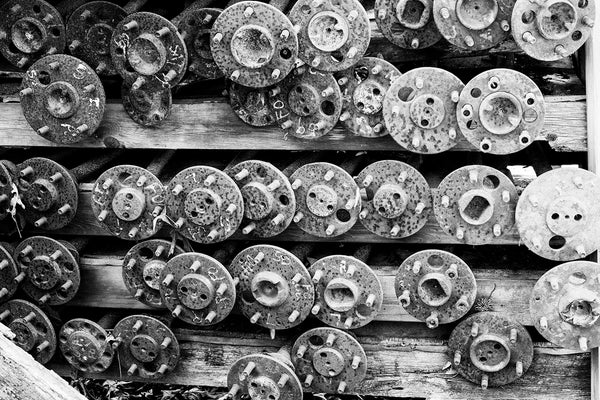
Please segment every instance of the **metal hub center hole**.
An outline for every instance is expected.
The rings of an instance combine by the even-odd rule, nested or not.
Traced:
[[[160,290],[160,275],[166,264],[163,260],[153,260],[144,265],[142,276],[143,274],[144,283],[149,287],[155,290]]]
[[[459,200],[459,212],[463,220],[472,225],[482,225],[490,220],[494,212],[494,208],[491,197],[485,195],[480,191],[471,191],[464,194]]]
[[[587,212],[582,203],[574,197],[560,197],[550,204],[547,210],[546,217],[546,223],[549,229],[555,234],[561,236],[572,236],[584,230],[589,220],[586,218]]]
[[[127,59],[132,68],[139,74],[148,76],[153,75],[162,69],[165,64],[167,51],[162,41],[153,34],[147,33],[143,33],[132,41],[127,52]]]
[[[134,221],[141,217],[146,207],[145,198],[144,194],[139,190],[132,188],[121,188],[115,195],[112,202],[112,207],[115,214],[119,219],[126,221]]]
[[[206,308],[212,301],[214,297],[214,292],[215,292],[213,284],[209,278],[203,275],[197,274],[190,274],[183,277],[179,283],[177,289],[177,293],[180,300],[185,306],[191,309],[197,310]]]
[[[474,339],[470,348],[470,358],[475,367],[485,372],[498,372],[507,366],[510,361],[511,356],[511,352],[505,339],[493,334],[484,334]]]
[[[410,29],[421,29],[429,22],[431,13],[431,3],[423,0],[401,0],[397,2],[396,11],[396,16],[401,24]]]
[[[495,134],[502,135],[512,132],[521,122],[523,113],[521,104],[515,96],[509,93],[503,92],[496,92],[486,97],[482,102],[479,109],[479,116],[482,124],[486,130]]]
[[[322,11],[312,17],[308,25],[308,37],[313,46],[322,51],[327,52],[332,52],[338,50],[347,42],[349,34],[349,28],[347,20],[337,13],[330,11]]]
[[[400,216],[405,212],[407,204],[407,196],[403,189],[399,185],[391,184],[384,184],[378,189],[373,198],[373,206],[379,215],[385,218],[396,218]]]
[[[251,286],[253,296],[259,303],[266,307],[276,307],[284,303],[289,298],[289,286],[285,278],[278,273],[273,271],[261,271],[252,279]]]
[[[42,48],[47,38],[47,35],[44,27],[41,22],[33,18],[22,18],[13,24],[11,31],[11,36],[12,42],[16,48],[23,53],[30,54],[37,52]]]
[[[360,292],[358,286],[353,282],[344,278],[333,278],[327,285],[324,291],[324,299],[327,305],[333,310],[339,312],[345,312],[351,310],[357,303],[360,296]]]
[[[44,255],[35,257],[27,269],[27,273],[29,278],[33,284],[35,286],[42,290],[50,290],[56,286],[61,276],[61,270],[58,264],[47,256]]]
[[[79,105],[79,97],[74,87],[69,82],[58,81],[60,82],[53,82],[45,89],[46,97],[45,107],[50,114],[56,118],[64,119],[72,116],[76,112]]]
[[[9,324],[9,328],[16,336],[14,342],[20,347],[27,352],[31,351],[36,344],[36,340],[38,335],[35,332],[33,325],[21,319],[17,319]]]
[[[102,55],[108,55],[110,52],[110,42],[114,29],[110,25],[103,23],[98,23],[89,28],[86,37],[88,43],[92,44],[91,49],[94,53]]]
[[[497,16],[499,8],[498,4],[496,0],[458,0],[456,7],[456,13],[460,23],[469,29],[474,30],[482,30],[490,26],[495,20]]]
[[[320,349],[313,354],[313,365],[316,371],[321,375],[327,378],[327,379],[333,377],[340,375],[344,371],[345,363],[344,356],[336,349],[324,347]]]
[[[558,40],[566,38],[575,30],[577,23],[577,12],[574,6],[569,1],[559,1],[561,0],[552,2],[541,9],[537,19],[538,28],[543,37],[552,40]]]
[[[29,188],[27,191],[22,194],[26,205],[37,211],[42,212],[48,211],[50,209],[54,206],[58,198],[58,192],[55,186],[46,179],[37,179]]]
[[[431,273],[424,276],[420,281],[418,285],[418,292],[419,296],[424,303],[432,307],[438,307],[446,303],[450,298],[452,294],[452,285],[449,279],[444,275],[440,273]]]
[[[595,324],[600,316],[600,310],[598,310],[598,305],[596,305],[596,310],[591,302],[583,299],[575,299],[564,306],[560,311],[561,318],[566,322],[573,325],[583,327],[590,327]]]
[[[311,213],[319,217],[326,217],[331,215],[336,211],[337,207],[338,196],[334,189],[326,185],[314,185],[308,191],[306,201],[307,207]]]
[[[147,363],[151,362],[157,358],[159,352],[158,349],[158,345],[156,341],[152,337],[148,335],[141,334],[133,337],[130,343],[130,350],[133,356],[139,361],[143,363]]]
[[[234,33],[230,45],[232,54],[238,63],[246,67],[254,69],[260,68],[270,62],[275,52],[276,45],[270,30],[262,26],[249,24],[241,27]]]
[[[258,376],[249,383],[248,388],[248,392],[249,398],[259,400],[279,400],[280,396],[280,391],[278,386],[276,382],[266,376]]]
[[[243,187],[241,190],[243,196],[244,206],[244,213],[247,218],[254,220],[260,220],[267,217],[272,211],[274,201],[274,197],[264,184],[257,182],[251,182]]]
[[[318,110],[320,97],[318,92],[313,86],[305,84],[298,84],[291,89],[288,94],[288,102],[292,111],[296,114],[302,116],[307,116],[315,114]]]
[[[353,97],[353,102],[355,107],[362,113],[368,115],[372,115],[381,111],[383,103],[383,98],[385,94],[385,89],[378,82],[371,80],[365,80],[354,90]]]
[[[221,213],[222,198],[213,190],[201,188],[203,189],[196,189],[189,193],[186,197],[184,206],[187,217],[195,224],[205,226],[214,223],[219,217]]]
[[[410,116],[414,124],[424,129],[435,129],[441,124],[445,117],[445,109],[443,101],[437,96],[429,94],[424,94],[415,98],[410,105]]]

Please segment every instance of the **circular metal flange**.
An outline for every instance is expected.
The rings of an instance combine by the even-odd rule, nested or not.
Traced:
[[[372,321],[380,311],[383,303],[383,291],[381,283],[372,269],[365,263],[351,256],[339,255],[333,255],[321,259],[312,264],[309,269],[315,288],[315,305],[311,311],[321,321],[331,326],[342,329],[353,329],[361,327]]]
[[[302,334],[295,342],[292,349],[292,360],[299,378],[303,383],[305,388],[315,393],[343,393],[347,391],[352,391],[365,379],[367,368],[367,357],[363,348],[357,340],[348,333],[335,328],[319,327],[310,330]]]
[[[557,266],[544,274],[536,283],[533,289],[530,300],[530,312],[536,328],[549,342],[565,348],[584,351],[600,346],[600,324],[598,320],[600,313],[600,283],[597,278],[600,274],[600,265],[594,262],[586,261],[572,261]]]
[[[365,137],[380,137],[388,134],[383,115],[383,101],[385,94],[391,85],[401,74],[391,63],[376,57],[365,57],[352,67],[335,75],[341,88],[343,104],[340,119],[345,127],[354,134]]]
[[[512,11],[512,34],[518,46],[530,56],[536,59],[546,61],[553,61],[573,54],[584,44],[591,34],[595,19],[595,2],[586,0],[561,0],[539,1],[517,0]]]
[[[81,318],[77,318],[66,322],[59,331],[59,347],[64,357],[70,365],[78,370],[86,372],[97,373],[105,371],[112,363],[114,355],[114,350],[108,341],[109,335],[106,330],[96,323],[90,320]]]
[[[17,247],[15,251],[15,260],[21,273],[16,279],[22,282],[22,289],[27,295],[41,304],[56,305],[62,305],[73,299],[79,289],[80,281],[80,273],[78,261],[68,248],[57,240],[47,237],[35,236],[23,240]]]
[[[186,71],[188,58],[188,52],[183,39],[174,25],[162,16],[148,12],[138,12],[129,15],[119,22],[114,30],[110,47],[110,53],[117,72],[130,84],[137,88],[143,85],[153,88],[171,88],[181,81]]]
[[[207,8],[195,9],[191,8],[184,11],[178,21],[177,27],[181,35],[184,39],[188,52],[189,57],[188,62],[188,71],[198,79],[216,79],[222,77],[223,73],[216,63],[211,52],[210,38],[211,30],[215,21],[221,13],[222,9],[212,8]]]
[[[438,42],[442,37],[435,23],[433,15],[433,0],[376,0],[374,8],[375,12],[375,20],[382,34],[391,42],[400,47],[410,49],[421,49],[429,47]]]
[[[453,361],[454,367],[460,375],[472,382],[481,384],[482,388],[503,386],[514,381],[523,375],[531,365],[533,356],[533,345],[531,337],[525,328],[511,317],[504,314],[492,312],[480,312],[469,317],[458,324],[451,334],[449,341],[449,356]]]
[[[490,243],[511,229],[515,222],[515,210],[518,197],[516,187],[508,177],[496,169],[482,165],[471,165],[457,169],[444,178],[440,184],[434,197],[434,211],[438,223],[447,234],[454,236],[457,240],[466,244],[477,245]]]
[[[307,318],[314,303],[314,290],[309,273],[302,262],[293,254],[279,247],[268,245],[255,245],[245,249],[236,255],[229,268],[233,276],[239,279],[238,292],[238,306],[246,317],[253,323],[272,330],[288,329],[298,325]]]
[[[117,74],[110,52],[110,44],[114,30],[120,21],[127,17],[127,12],[121,7],[116,4],[106,1],[92,1],[81,6],[71,13],[66,24],[66,31],[68,47],[71,54],[87,63],[100,75],[108,76]]]
[[[360,220],[364,227],[371,232],[386,238],[402,238],[413,235],[425,226],[433,206],[433,198],[431,190],[425,178],[413,167],[405,163],[394,160],[383,160],[371,164],[361,171],[355,179],[362,188],[361,191],[363,195],[362,209],[359,215]]]
[[[165,188],[159,179],[153,174],[143,168],[131,165],[120,165],[111,168],[102,173],[95,183],[92,195],[92,209],[95,216],[105,230],[122,239],[129,240],[141,240],[149,238],[158,232],[162,225],[162,220],[158,218],[164,209],[165,199]]]
[[[371,36],[370,25],[367,13],[362,4],[357,0],[298,0],[288,14],[298,34],[299,46],[298,57],[307,64],[319,70],[332,72],[345,70],[360,60],[365,53],[369,45]]]
[[[452,44],[460,48],[474,51],[488,49],[495,46],[507,38],[510,27],[512,11],[515,0],[435,0],[433,4],[434,20],[442,36]]]
[[[38,157],[28,159],[17,166],[19,178],[17,183],[21,199],[24,205],[23,215],[28,222],[34,224],[36,228],[48,230],[55,230],[65,227],[74,219],[78,206],[78,188],[75,180],[68,170],[56,162],[45,158]]]
[[[185,253],[174,257],[168,261],[160,276],[160,292],[163,304],[170,310],[173,316],[193,325],[205,326],[219,323],[231,313],[236,300],[236,284],[227,269],[216,259],[200,253]]]
[[[158,379],[174,369],[180,359],[180,347],[176,337],[169,327],[159,320],[150,316],[140,315],[131,315],[118,322],[113,331],[115,339],[113,347],[118,346],[118,358],[120,365],[127,369],[127,375],[131,376],[136,374],[145,379]]]
[[[99,126],[105,111],[105,93],[101,81],[94,71],[88,65],[74,57],[63,54],[57,54],[44,57],[33,64],[26,72],[22,82],[20,94],[23,113],[29,124],[38,134],[47,140],[61,144],[67,144],[79,142],[91,136]]]
[[[137,244],[130,249],[124,257],[122,273],[124,283],[131,295],[139,301],[151,307],[160,308],[165,308],[160,295],[160,291],[161,273],[170,259],[175,256],[184,253],[184,249],[176,245],[170,255],[171,241],[160,239],[151,239]]]
[[[523,149],[531,144],[543,127],[545,115],[545,105],[543,95],[535,83],[525,75],[517,71],[506,69],[493,69],[480,74],[468,82],[461,94],[457,107],[457,115],[458,123],[461,132],[470,143],[481,151],[496,154],[510,154]]]
[[[242,233],[263,238],[275,236],[281,233],[291,224],[296,208],[295,194],[287,177],[278,169],[270,163],[258,160],[249,160],[238,163],[225,172],[236,181],[243,197],[244,203],[244,221]]]
[[[8,0],[0,8],[0,46],[0,53],[12,64],[19,68],[26,68],[42,56],[63,52],[66,41],[63,20],[58,10],[44,0]]]
[[[215,21],[211,31],[211,50],[215,62],[228,78],[244,86],[256,88],[271,86],[283,80],[293,69],[298,55],[298,39],[292,24],[286,15],[272,5],[254,1],[241,1],[226,8]]]
[[[275,354],[252,354],[238,359],[230,368],[227,379],[227,383],[230,390],[227,397],[233,400],[239,400],[248,398],[252,399],[271,400],[303,400],[303,395],[302,386],[289,360],[283,359]]]
[[[597,201],[600,196],[600,178],[593,173],[579,168],[558,168],[540,175],[526,187],[518,201],[516,209],[516,221],[521,241],[533,252],[542,257],[553,260],[562,261],[570,261],[588,256],[600,247],[600,233],[598,229],[600,225],[600,206]]]
[[[18,288],[22,277],[17,278],[20,272],[14,259],[10,249],[0,242],[0,304],[8,300],[14,295]]]
[[[424,250],[411,255],[402,263],[397,272],[395,282],[395,289],[399,302],[410,315],[421,321],[426,322],[429,328],[436,328],[441,324],[451,323],[463,317],[473,306],[477,293],[477,287],[474,275],[469,267],[463,260],[451,253],[440,250]]]
[[[172,107],[172,93],[170,88],[151,86],[144,84],[140,87],[135,89],[124,80],[121,89],[121,93],[123,105],[125,110],[131,119],[138,124],[144,126],[156,126],[161,124],[170,115]]]
[[[361,198],[358,186],[350,175],[340,167],[326,162],[318,162],[304,165],[296,170],[291,176],[292,187],[295,191],[297,206],[297,212],[293,221],[304,231],[315,236],[324,237],[338,236],[350,230],[357,220],[361,207]]]
[[[390,134],[394,140],[407,150],[418,153],[427,154],[439,153],[450,149],[458,143],[458,126],[456,112],[456,104],[459,100],[459,96],[464,84],[456,76],[449,72],[438,68],[424,67],[408,71],[394,81],[385,95],[383,103],[383,117]]]
[[[269,90],[262,88],[249,88],[226,79],[227,90],[229,97],[229,102],[233,111],[242,121],[249,125],[258,127],[275,125],[275,118],[273,112],[269,106],[268,95]]]
[[[286,133],[302,139],[316,139],[326,134],[333,129],[339,120],[342,108],[342,95],[339,87],[333,75],[329,73],[318,71],[312,68],[303,67],[297,69],[284,81],[270,90],[269,103],[277,123]]]
[[[244,213],[243,195],[233,180],[223,172],[215,168],[206,166],[194,166],[179,172],[169,183],[167,189],[167,215],[175,222],[174,225],[184,237],[199,243],[213,243],[225,240],[231,236],[241,224]]]

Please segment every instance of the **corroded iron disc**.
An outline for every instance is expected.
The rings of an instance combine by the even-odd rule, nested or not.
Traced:
[[[96,323],[91,320],[80,318],[67,321],[61,328],[58,336],[59,342],[59,347],[64,357],[70,365],[80,371],[86,372],[97,373],[105,371],[112,363],[114,355],[114,350],[108,341],[109,335],[106,330]]]
[[[16,228],[22,229],[21,222],[25,222],[21,212],[21,208],[18,204],[20,197],[18,193],[17,178],[16,174],[17,172],[16,166],[11,162],[7,160],[0,160],[0,234],[5,234],[10,235],[12,230]],[[16,213],[13,220],[12,212]]]
[[[0,242],[0,304],[10,299],[16,292],[19,286],[19,280],[14,279],[19,275],[20,271],[13,257],[12,250],[3,243]]]
[[[172,93],[170,88],[151,86],[144,84],[139,88],[135,89],[124,80],[121,89],[121,95],[124,108],[131,119],[138,124],[144,126],[158,126],[170,115],[172,107]]]
[[[258,127],[275,125],[275,118],[273,112],[269,104],[268,98],[269,94],[269,90],[265,88],[249,88],[226,79],[227,90],[229,97],[229,102],[232,109],[239,118],[247,124]]]

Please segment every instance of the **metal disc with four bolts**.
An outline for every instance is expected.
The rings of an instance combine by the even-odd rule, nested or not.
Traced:
[[[61,327],[58,337],[59,347],[64,357],[70,365],[80,371],[94,373],[104,372],[111,364],[113,360],[115,352],[110,341],[112,337],[102,325],[87,319],[77,318],[68,321]]]

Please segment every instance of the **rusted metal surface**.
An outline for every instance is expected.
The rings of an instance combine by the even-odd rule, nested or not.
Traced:
[[[213,258],[201,253],[184,253],[171,258],[162,270],[160,277],[160,292],[163,304],[170,310],[173,316],[193,325],[205,326],[219,323],[230,314],[236,301],[236,284],[229,272],[220,262]]]
[[[44,0],[8,0],[0,8],[0,46],[0,52],[10,63],[19,68],[25,68],[43,56],[58,53],[62,53],[65,47],[65,29],[61,15],[54,7]]]
[[[453,362],[455,370],[462,376],[472,382],[479,384],[484,388],[501,386],[509,384],[521,377],[531,365],[533,356],[533,345],[531,337],[525,328],[511,317],[500,313],[490,312],[482,312],[473,315],[459,323],[451,334],[448,345],[449,357]]]
[[[292,360],[299,378],[305,389],[314,393],[338,393],[351,392],[360,385],[366,376],[367,366],[367,357],[365,351],[357,340],[348,333],[334,328],[320,327],[304,332],[295,342],[292,349]]]
[[[27,71],[22,82],[20,94],[23,113],[29,124],[39,135],[50,141],[62,144],[67,144],[79,142],[89,137],[96,131],[103,117],[105,106],[105,93],[101,82],[94,70],[82,61],[68,55],[58,54],[45,57],[35,62]]]
[[[443,230],[448,234],[455,237],[459,241],[466,244],[477,245],[492,243],[494,239],[501,236],[511,230],[515,222],[515,212],[518,196],[515,186],[508,177],[496,169],[482,165],[471,165],[457,169],[444,178],[438,187],[434,200],[434,210],[437,221]]]
[[[508,154],[516,152],[530,145],[538,135],[543,127],[545,115],[545,105],[543,95],[535,83],[527,76],[517,71],[506,69],[492,69],[478,75],[468,82],[461,94],[457,107],[458,124],[461,132],[468,141],[483,152],[488,152],[494,154]]]
[[[256,88],[271,86],[281,81],[291,72],[294,67],[298,53],[298,39],[292,24],[282,11],[268,4],[254,1],[240,1],[226,8],[217,18],[211,30],[211,49],[214,60],[226,77],[244,86]]]
[[[120,365],[126,370],[129,376],[136,375],[145,379],[158,379],[174,369],[180,359],[180,347],[177,339],[167,325],[155,318],[143,315],[131,315],[118,322],[113,331],[114,340],[113,348],[117,347]]]
[[[600,178],[593,173],[579,168],[558,168],[541,175],[529,184],[522,193],[516,208],[516,221],[521,240],[531,251],[544,258],[560,261],[568,261],[585,257],[594,252],[600,247],[600,234],[598,230],[600,226],[600,205],[598,201],[600,197]]]
[[[111,337],[107,331],[98,324],[90,320],[81,318],[68,320],[61,328],[59,332],[59,347],[64,357],[71,366],[79,371],[95,373],[103,372],[111,365],[114,355],[114,350],[109,342]]]
[[[597,278],[600,274],[600,265],[594,262],[586,261],[573,261],[556,266],[542,276],[536,283],[533,289],[530,300],[530,310],[534,325],[545,339],[561,347],[576,350],[586,351],[600,346],[600,325],[598,321],[600,314],[600,283]]]
[[[232,235],[241,224],[244,213],[243,195],[233,180],[223,172],[215,168],[204,166],[194,166],[186,169],[178,173],[168,184],[166,201],[167,215],[174,223],[175,228],[184,236],[191,240],[201,243],[211,243],[223,241]]]
[[[57,347],[55,330],[50,321],[43,311],[32,303],[23,300],[15,299],[0,305],[0,322],[7,326],[16,336],[13,340],[17,345],[30,354],[37,361],[42,364],[47,363],[53,356]]]
[[[238,291],[238,307],[247,318],[253,323],[271,330],[272,337],[275,330],[286,329],[296,326],[306,319],[309,314],[314,301],[314,290],[309,273],[302,262],[293,254],[279,247],[268,245],[256,245],[247,248],[238,253],[229,267],[233,276],[239,280]]]
[[[370,28],[368,16],[362,4],[357,0],[298,0],[288,14],[298,34],[299,48],[298,57],[305,63],[319,70],[332,72],[345,70],[358,62],[365,53],[370,42]]]
[[[348,130],[356,135],[367,137],[380,137],[388,134],[383,115],[383,101],[385,94],[391,85],[401,74],[392,64],[380,58],[372,57],[364,57],[352,67],[334,75],[341,89],[343,102],[342,111],[339,118],[342,123]]]
[[[151,87],[146,84],[134,89],[133,86],[124,81],[121,88],[121,96],[123,104],[125,110],[132,120],[141,125],[150,127],[159,125],[170,115],[172,107],[172,94],[170,88]]]
[[[361,198],[358,186],[346,171],[335,165],[323,162],[304,164],[291,175],[290,180],[296,195],[297,211],[293,221],[304,231],[315,236],[324,237],[338,236],[348,231],[356,223],[361,207]]]
[[[463,317],[473,306],[477,293],[477,287],[474,275],[469,267],[463,260],[451,253],[440,250],[423,250],[412,255],[403,261],[397,272],[395,283],[395,289],[399,302],[408,313],[419,320],[425,322],[429,328],[436,328],[441,324],[451,323]]]
[[[433,0],[376,0],[374,9],[375,19],[379,28],[384,36],[391,42],[400,47],[410,49],[420,49],[429,47],[438,42],[442,37],[435,23],[433,15]]]
[[[507,38],[511,25],[511,17],[515,0],[440,0],[433,3],[433,11],[435,22],[442,36],[452,44],[463,49],[474,50],[484,50],[495,46]]]
[[[15,164],[7,160],[0,160],[0,233],[10,235],[15,230],[19,230],[23,228],[25,221],[21,212],[20,198],[18,193],[17,180],[17,170]]]
[[[532,2],[527,0],[517,0],[512,11],[512,34],[517,44],[530,56],[539,60],[552,61],[571,55],[581,48],[591,34],[595,19],[595,2],[586,0],[557,0]]]
[[[429,185],[423,176],[413,167],[403,162],[392,160],[383,160],[371,164],[362,170],[355,179],[361,189],[362,207],[359,217],[362,224],[371,232],[387,238],[403,238],[414,234],[424,227],[433,208],[433,198]]]
[[[158,308],[165,308],[160,295],[160,291],[161,273],[170,259],[175,256],[185,252],[181,247],[177,246],[172,247],[171,242],[163,239],[151,239],[137,244],[130,249],[124,257],[122,274],[124,283],[131,295],[139,301],[151,307]]]
[[[269,105],[268,97],[270,89],[262,88],[249,88],[226,79],[227,91],[230,104],[232,109],[241,120],[250,125],[259,127],[264,126],[270,126],[275,123],[275,119],[273,111]]]
[[[342,255],[334,255],[318,259],[309,269],[315,288],[315,305],[311,311],[319,320],[331,326],[342,329],[355,329],[363,326],[372,321],[381,309],[383,300],[383,290],[379,279],[368,265],[354,257]]]
[[[438,68],[424,67],[408,71],[394,81],[384,97],[383,108],[383,116],[391,137],[404,148],[413,152],[425,154],[440,153],[453,147],[459,142],[458,131],[459,131],[456,114],[456,104],[459,100],[459,96],[464,84],[456,76],[449,72]]]
[[[14,295],[18,288],[20,283],[19,279],[16,279],[20,272],[20,271],[13,257],[13,249],[3,243],[0,242],[0,303],[7,301]]]
[[[275,236],[281,233],[290,225],[295,214],[296,206],[295,194],[287,177],[278,169],[270,163],[258,160],[248,160],[239,163],[224,171],[236,181],[243,197],[244,203],[244,216],[242,233],[263,238]]]
[[[33,236],[22,241],[15,250],[15,257],[20,273],[18,278],[21,282],[21,287],[26,294],[40,304],[57,305],[65,304],[75,296],[79,288],[80,282],[80,273],[78,260],[67,246],[52,238],[41,236]]]

